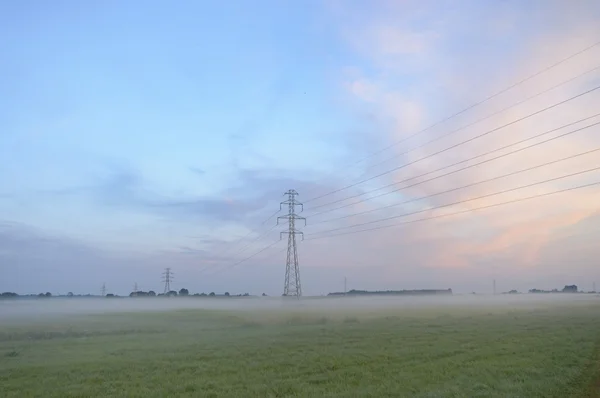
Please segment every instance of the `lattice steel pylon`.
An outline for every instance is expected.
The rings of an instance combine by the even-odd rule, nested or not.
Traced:
[[[170,293],[171,289],[170,283],[172,282],[174,274],[171,272],[171,268],[165,268],[165,272],[163,272],[162,277],[163,275],[162,280],[164,283],[164,294]]]
[[[297,247],[296,239],[296,235],[300,235],[304,238],[303,232],[296,230],[296,220],[303,220],[306,226],[306,218],[298,216],[295,212],[296,206],[300,206],[303,212],[303,205],[296,200],[297,191],[291,189],[283,194],[288,196],[288,200],[284,201],[280,203],[280,211],[284,205],[288,205],[288,215],[277,217],[277,225],[280,219],[288,219],[288,230],[280,232],[280,240],[283,234],[288,234],[288,241],[284,290],[283,296],[295,296],[299,299],[302,294]]]

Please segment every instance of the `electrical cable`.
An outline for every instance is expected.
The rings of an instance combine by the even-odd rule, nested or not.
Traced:
[[[213,276],[218,274],[226,270],[231,269],[236,266],[245,262],[253,258],[259,254],[262,253],[267,250],[274,246],[282,240],[278,240],[274,242],[273,242],[267,246],[262,249],[243,259],[231,264],[228,266],[221,268],[217,271],[211,274],[207,275],[208,276]],[[277,254],[282,252],[288,248],[284,247],[280,252],[277,252],[272,255]]]
[[[443,138],[465,129],[490,118],[507,111],[533,99],[556,89],[571,82],[600,69],[600,64],[579,74],[528,97],[520,101],[499,110],[495,112],[463,126],[438,138]],[[381,162],[370,166],[370,168],[373,168],[392,160],[402,155],[403,154],[397,154]],[[426,145],[437,140],[436,139],[423,145]],[[411,150],[418,149],[418,147]]]
[[[425,128],[399,140],[391,144],[364,157],[353,163],[341,168],[342,169],[346,169],[354,166],[393,147],[402,143],[435,127],[476,107],[536,77],[592,49],[600,44],[600,40],[594,43],[540,70],[485,98],[449,116],[444,118]],[[304,202],[306,203],[320,198],[319,196]]]
[[[600,85],[599,85],[569,98],[558,102],[544,108],[500,126],[450,146],[420,158],[414,161],[409,162],[371,177],[332,191],[315,199],[321,198],[361,184],[391,173],[423,160],[427,159],[455,148],[483,137],[507,127],[564,104],[600,89]],[[406,154],[415,149],[412,149],[402,154]]]
[[[233,246],[226,246],[224,250],[221,251],[213,257],[221,257],[226,253],[232,250],[252,234],[257,232],[261,228],[276,215],[281,211],[278,210],[272,214],[266,219],[262,221],[258,228],[250,231],[244,236],[237,241],[235,243]],[[211,268],[215,266],[210,264],[199,270],[200,274]],[[275,227],[273,227],[267,232],[269,232]]]
[[[508,177],[540,168],[576,158],[600,151],[600,148],[594,149],[566,157],[516,171],[484,180],[462,186],[439,192],[422,197],[412,199],[398,203],[393,204],[348,215],[322,221],[311,224],[312,225],[320,224],[339,220],[365,214],[393,207],[415,202],[434,197],[444,194],[467,188]]]
[[[309,236],[332,232],[376,223],[418,214],[425,212],[449,207],[469,202],[510,192],[542,184],[592,172],[595,171],[600,170],[599,166],[594,168],[582,171],[533,183],[489,194],[482,195],[477,197],[459,201],[426,209],[416,211],[403,214],[370,221],[345,227],[341,227],[324,231],[320,231],[316,233],[307,235]],[[311,240],[316,238],[308,238],[307,240]]]
[[[497,156],[474,164],[470,165],[409,185],[380,194],[355,202],[313,214],[309,217],[313,217],[358,204],[410,188],[472,168],[532,148],[567,136],[598,125],[600,121],[592,124],[530,145]],[[454,166],[503,149],[520,144],[524,142],[569,126],[600,115],[600,113],[595,115],[560,127],[521,141],[487,152],[483,154],[442,167],[435,170],[424,173],[420,175],[408,178],[396,183],[390,184],[385,187],[396,185],[445,169],[449,168]],[[311,225],[316,225],[328,221],[313,222]],[[382,189],[380,188],[366,193],[368,193]],[[354,197],[363,196],[361,195],[355,195]]]
[[[346,235],[358,233],[378,230],[396,227],[408,224],[442,218],[476,211],[500,206],[524,201],[537,198],[544,197],[575,190],[600,185],[600,180],[599,182],[591,183],[569,188],[531,196],[494,204],[460,211],[454,213],[444,214],[429,217],[397,223],[390,225],[383,226],[366,229],[355,231],[351,231],[343,233],[326,236],[309,238],[305,239],[305,241],[309,241]]]

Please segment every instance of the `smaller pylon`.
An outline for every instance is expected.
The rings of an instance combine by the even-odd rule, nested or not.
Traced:
[[[163,277],[162,281],[163,281],[165,285],[164,290],[164,294],[166,294],[171,291],[171,288],[170,283],[172,282],[174,274],[171,272],[171,268],[166,268],[162,275],[163,275]]]
[[[104,282],[101,289],[101,294],[103,297],[106,296],[106,285]]]

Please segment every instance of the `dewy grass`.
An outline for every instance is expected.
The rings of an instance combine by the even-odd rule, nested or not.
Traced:
[[[140,397],[339,397],[362,396],[387,397],[590,397],[597,393],[600,323],[600,303],[597,299],[583,302],[533,306],[481,308],[455,308],[437,307],[401,309],[324,311],[305,309],[291,313],[283,311],[248,311],[244,312],[195,310],[63,317],[59,319],[0,325],[0,397],[67,397],[71,396]]]

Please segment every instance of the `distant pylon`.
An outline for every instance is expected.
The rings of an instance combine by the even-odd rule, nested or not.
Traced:
[[[162,275],[163,275],[163,279],[161,280],[165,283],[164,292],[166,295],[171,289],[170,283],[172,282],[174,274],[171,272],[171,268],[166,268]]]
[[[306,226],[306,219],[295,214],[295,207],[300,206],[302,212],[303,208],[302,203],[298,202],[295,197],[299,194],[295,190],[291,189],[283,194],[288,196],[288,200],[284,201],[280,203],[280,211],[284,205],[288,205],[288,215],[277,217],[277,225],[280,219],[287,219],[288,225],[288,230],[280,232],[280,239],[282,234],[288,234],[288,241],[285,278],[283,296],[296,296],[298,299],[302,295],[296,239],[296,235],[301,235],[304,239],[304,234],[296,229],[296,220],[303,220]]]
[[[101,289],[101,295],[104,296],[106,295],[106,286],[104,282]]]

